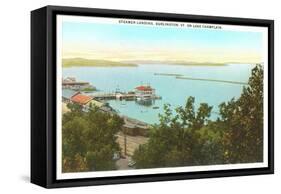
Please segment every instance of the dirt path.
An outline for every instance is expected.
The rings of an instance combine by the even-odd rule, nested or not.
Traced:
[[[128,135],[126,136],[127,142],[127,155],[132,156],[136,148],[137,149],[139,146],[140,145],[145,143],[149,140],[148,139],[147,137],[139,136],[132,136]],[[118,136],[117,141],[119,144],[122,150],[122,154],[124,155],[124,134],[122,133],[120,133],[116,136]]]

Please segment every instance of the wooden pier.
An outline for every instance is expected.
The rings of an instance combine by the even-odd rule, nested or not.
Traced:
[[[113,99],[122,100],[135,100],[137,99],[137,95],[134,93],[130,93],[130,92],[128,93],[95,93],[91,94],[91,97],[95,98],[93,99],[102,100],[115,100]],[[159,96],[154,96],[150,98],[152,99],[150,100],[161,99],[161,97]]]
[[[94,93],[89,96],[93,97],[94,99],[101,100],[107,100],[116,99],[116,93]]]

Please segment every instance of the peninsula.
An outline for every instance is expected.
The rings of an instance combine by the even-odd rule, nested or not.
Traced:
[[[118,62],[106,60],[89,59],[81,58],[65,58],[63,59],[62,60],[62,66],[65,67],[137,67],[137,65],[133,63]]]

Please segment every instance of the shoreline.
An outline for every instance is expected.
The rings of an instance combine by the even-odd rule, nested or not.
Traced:
[[[209,66],[218,67],[223,66],[227,66],[231,64],[248,64],[253,65],[257,63],[252,63],[232,62],[216,62],[218,63],[212,62],[198,62],[178,61],[147,61],[143,60],[121,61],[116,61],[97,59],[76,58],[63,58],[62,61],[62,66],[63,68],[76,67],[137,67],[140,65],[161,65],[182,66],[195,66],[200,67]]]
[[[63,68],[76,67],[136,67],[139,65],[132,63],[125,63],[113,61],[103,60],[88,59],[80,58],[65,58],[63,59],[62,60],[62,66]]]

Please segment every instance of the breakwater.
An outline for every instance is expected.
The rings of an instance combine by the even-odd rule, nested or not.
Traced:
[[[176,79],[191,80],[204,81],[215,82],[226,83],[235,84],[246,85],[249,83],[245,82],[234,81],[228,80],[224,80],[212,79],[198,78],[188,77],[180,76],[176,76]]]

